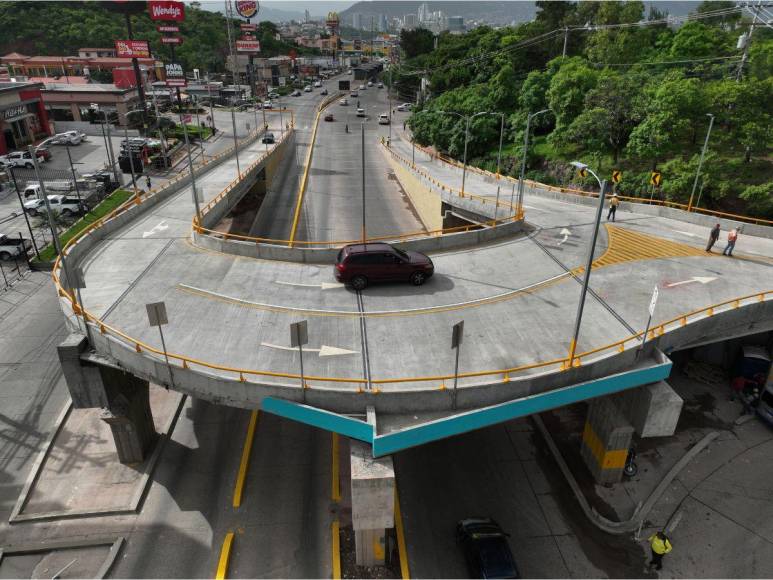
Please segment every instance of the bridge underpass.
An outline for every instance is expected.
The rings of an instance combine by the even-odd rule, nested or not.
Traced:
[[[451,413],[449,386],[452,355],[448,345],[451,325],[464,317],[467,337],[461,360],[464,373],[492,371],[481,377],[462,377],[459,409],[467,410],[534,392],[518,383],[515,366],[556,359],[539,380],[553,388],[605,377],[610,369],[594,371],[590,354],[579,369],[560,372],[561,359],[566,355],[579,286],[572,274],[580,266],[593,210],[582,206],[526,198],[551,216],[545,229],[535,217],[536,232],[482,247],[432,254],[439,274],[423,288],[375,287],[358,295],[342,288],[323,288],[331,280],[330,267],[243,258],[197,249],[188,239],[192,206],[182,193],[172,202],[116,232],[83,260],[87,283],[83,294],[87,311],[104,322],[95,338],[97,350],[139,375],[165,384],[168,376],[155,329],[146,327],[144,304],[165,300],[171,319],[165,330],[178,383],[174,387],[217,402],[252,408],[267,394],[294,412],[308,408],[281,402],[303,400],[297,375],[297,354],[288,349],[288,323],[309,317],[311,347],[334,346],[352,353],[330,357],[313,356],[305,361],[309,378],[305,396],[312,407],[362,415],[368,406],[375,406],[379,423],[401,409],[427,420]],[[653,284],[674,284],[668,301],[662,300],[655,326],[700,307],[748,296],[741,304],[716,309],[713,315],[727,321],[732,309],[766,308],[770,278],[769,265],[755,258],[731,260],[702,255],[697,247],[656,235],[668,227],[662,219],[632,215],[602,231],[598,267],[591,280],[595,295],[588,301],[579,352],[607,345],[642,330]],[[230,181],[213,175],[201,180],[207,199]],[[711,283],[676,284],[709,272],[718,274]],[[628,387],[662,378],[660,374],[648,374],[623,384]],[[160,218],[175,220],[173,231],[155,230]],[[644,235],[631,227],[637,219],[653,224]],[[656,338],[662,343],[681,325],[678,321]],[[265,370],[282,375],[274,378],[251,374],[249,370]],[[469,423],[454,431],[440,431],[441,438],[469,429]],[[573,230],[569,239],[559,245],[564,227]],[[656,360],[657,373],[667,372],[667,362]],[[767,240],[752,241],[764,255]],[[531,377],[539,372],[523,368],[521,376]],[[331,386],[325,377],[347,379]],[[146,261],[137,260],[139,242]],[[136,269],[127,271],[124,262],[136,264]],[[705,311],[689,323],[707,318]],[[632,351],[635,339],[623,346]],[[379,381],[406,378],[397,383]]]

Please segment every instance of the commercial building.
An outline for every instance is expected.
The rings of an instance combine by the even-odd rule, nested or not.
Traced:
[[[128,58],[120,58],[113,56],[94,56],[90,57],[74,56],[29,56],[14,52],[0,58],[0,64],[7,67],[11,77],[41,77],[58,79],[65,79],[70,76],[91,76],[98,72],[102,72],[120,76],[116,69],[123,70],[132,69],[132,60]],[[138,61],[142,69],[146,71],[149,75],[162,80],[161,76],[155,72],[156,62],[153,58],[139,58]],[[108,54],[111,49],[98,49],[86,48],[79,51],[85,54]]]
[[[140,105],[139,97],[137,89],[133,87],[122,88],[111,84],[93,84],[75,85],[63,84],[48,84],[41,91],[46,109],[53,122],[88,122],[92,120],[93,114],[89,108],[92,103],[98,104],[101,110],[106,112],[111,121],[122,126],[126,124],[125,113],[137,109]]]
[[[5,154],[14,149],[18,149],[28,144],[51,135],[52,132],[41,92],[43,85],[39,83],[0,82],[0,154]]]

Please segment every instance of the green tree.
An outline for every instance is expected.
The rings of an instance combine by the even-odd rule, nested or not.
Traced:
[[[583,110],[586,93],[596,85],[598,72],[589,67],[587,61],[579,57],[574,57],[565,60],[553,77],[550,82],[550,86],[547,92],[547,102],[549,107],[554,113],[556,121],[556,130],[560,132],[570,125]]]
[[[412,58],[422,54],[428,53],[432,51],[434,46],[434,38],[432,32],[423,28],[419,28],[412,30],[403,29],[400,33],[400,48],[404,51],[407,58]]]
[[[731,48],[730,36],[722,30],[696,21],[691,21],[682,26],[674,36],[669,55],[671,59],[696,59],[728,55]]]

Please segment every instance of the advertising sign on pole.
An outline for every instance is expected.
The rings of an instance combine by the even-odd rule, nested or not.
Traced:
[[[187,85],[184,71],[180,63],[165,63],[166,82],[166,86],[175,87],[184,87]]]
[[[117,57],[140,58],[150,58],[150,52],[148,42],[144,40],[115,40],[116,55]]]
[[[253,23],[240,23],[240,29],[243,31],[253,31],[253,32],[257,30],[257,24]]]
[[[251,18],[257,14],[259,10],[259,5],[257,1],[253,0],[237,0],[235,3],[235,7],[237,12],[240,16],[249,20]]]
[[[237,52],[260,52],[260,42],[257,40],[236,40],[236,48]]]
[[[169,44],[178,45],[182,43],[182,38],[180,37],[163,37],[161,38],[162,44]]]
[[[184,5],[182,1],[168,0],[148,0],[148,8],[151,20],[161,20],[184,21]]]
[[[157,26],[156,28],[158,32],[165,33],[178,33],[179,31],[179,27],[174,25],[163,25],[161,26]]]

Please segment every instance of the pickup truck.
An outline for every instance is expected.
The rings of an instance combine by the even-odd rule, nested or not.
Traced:
[[[76,197],[69,197],[62,195],[49,195],[48,198],[49,205],[53,213],[59,213],[63,216],[78,215],[86,210]],[[46,213],[45,201],[41,199],[34,199],[23,203],[26,213],[31,216],[42,215]]]
[[[31,241],[20,236],[16,237],[11,237],[5,234],[0,234],[0,260],[6,260],[26,254],[27,250],[31,249]]]
[[[0,157],[0,166],[5,167],[22,167],[32,169],[34,166],[31,155],[28,151],[17,151]],[[36,156],[39,164],[45,162],[45,157],[41,154]]]

